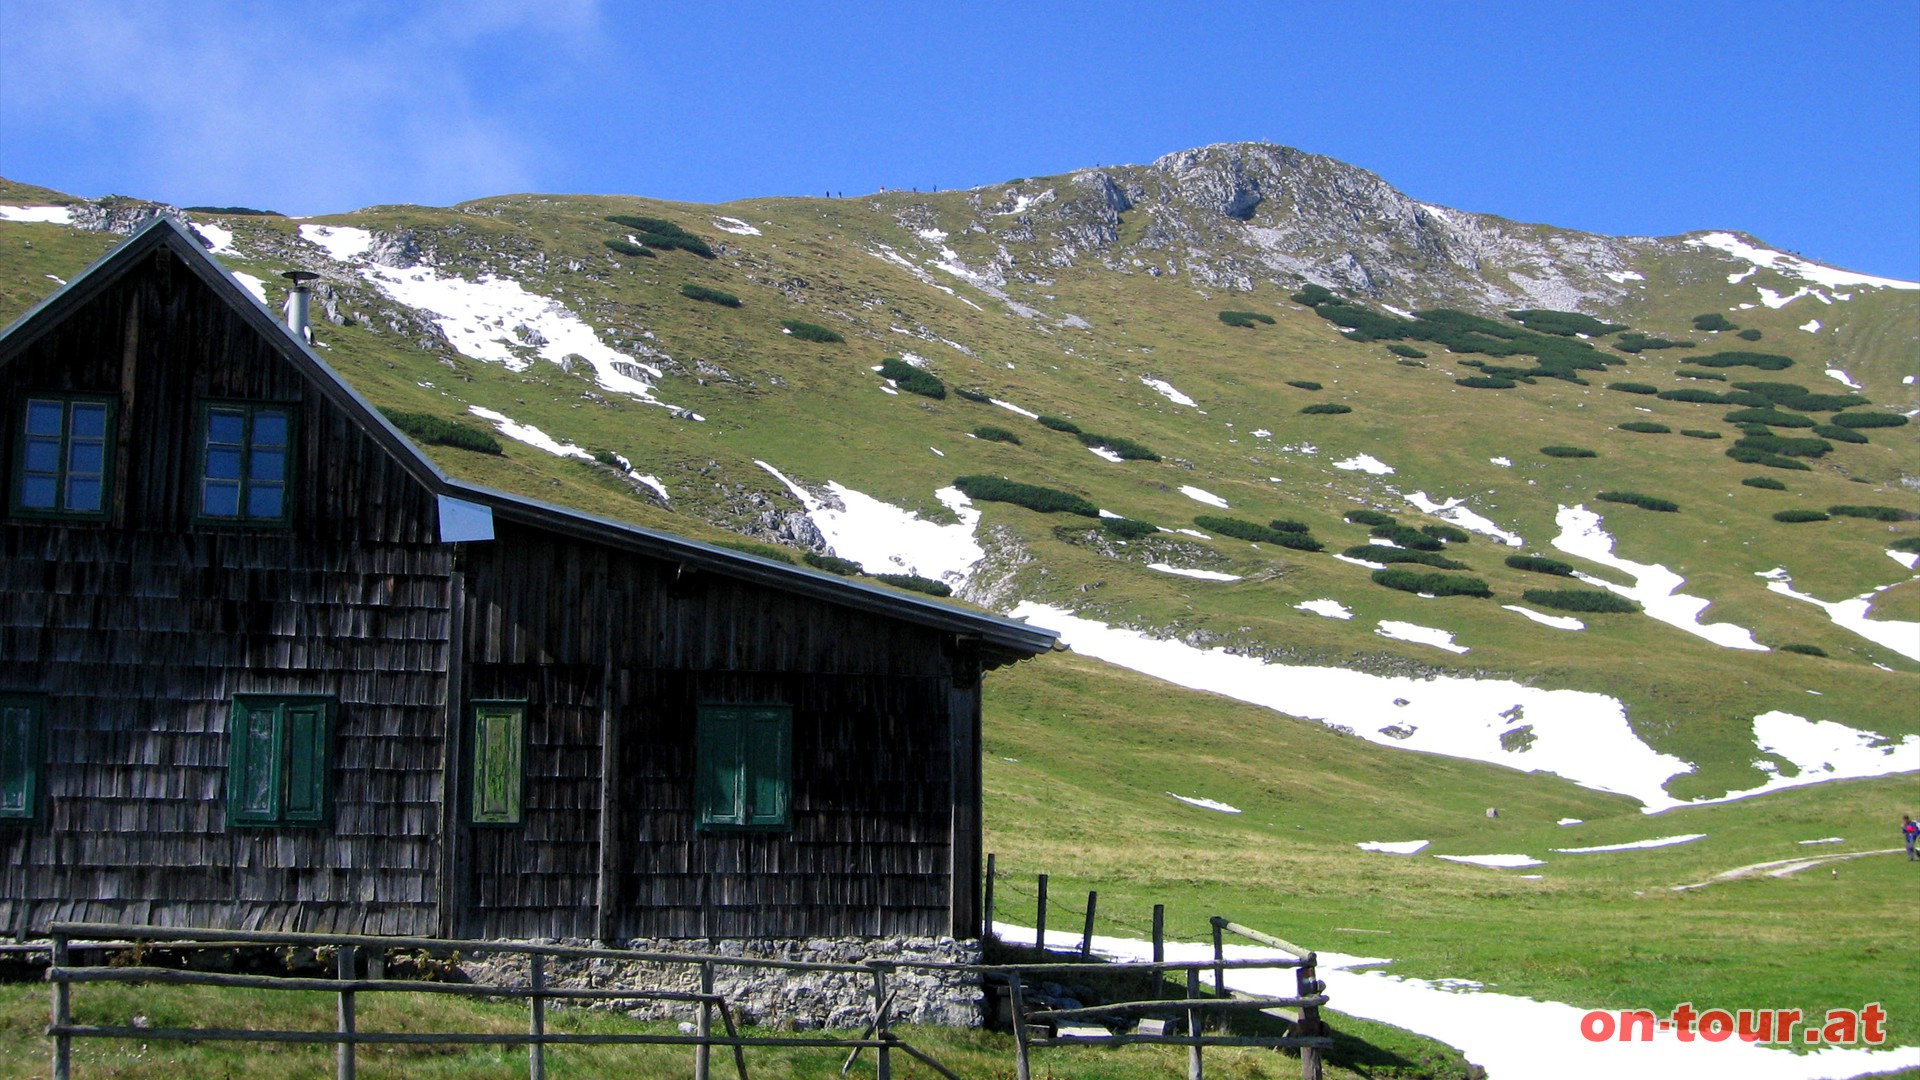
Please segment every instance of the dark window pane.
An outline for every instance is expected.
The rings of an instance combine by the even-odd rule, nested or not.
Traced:
[[[209,447],[206,459],[206,478],[213,480],[238,480],[241,475],[241,453],[234,449]]]
[[[278,410],[260,410],[255,412],[253,421],[252,442],[255,446],[267,446],[284,447],[287,443],[288,419],[286,412]]]
[[[72,405],[71,416],[71,434],[77,438],[102,439],[105,433],[107,408],[103,403],[93,402],[77,402]]]
[[[246,517],[258,519],[278,519],[283,515],[284,491],[279,485],[255,485],[248,488]]]
[[[237,445],[243,442],[245,426],[245,417],[243,412],[236,410],[215,409],[209,411],[208,424],[208,443],[213,444],[224,444]]]
[[[75,442],[69,450],[68,472],[97,476],[102,473],[104,446],[98,442]]]
[[[33,399],[27,403],[26,432],[31,435],[45,435],[58,436],[63,432],[65,411],[64,402]]]
[[[237,517],[239,512],[239,486],[236,482],[208,480],[204,486],[202,508],[202,514],[217,517]]]
[[[24,509],[43,510],[54,509],[58,483],[56,477],[45,475],[23,475],[20,491],[20,504]]]
[[[285,478],[285,452],[277,449],[261,449],[256,446],[251,455],[248,473],[249,479],[256,481],[277,481]]]
[[[39,438],[29,438],[25,444],[25,455],[24,468],[26,472],[56,474],[59,470],[60,443],[56,440]]]
[[[75,512],[93,512],[102,509],[102,483],[98,477],[69,477],[66,503],[64,509]]]

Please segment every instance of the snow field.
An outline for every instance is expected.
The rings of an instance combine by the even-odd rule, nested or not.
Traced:
[[[0,205],[0,220],[25,223],[43,223],[65,225],[72,225],[72,208],[61,206],[24,206]]]
[[[959,588],[986,554],[972,536],[981,514],[956,487],[936,490],[935,497],[960,519],[955,525],[941,525],[832,481],[826,485],[831,501],[804,489],[767,462],[756,460],[757,464],[782,483],[801,504],[837,556],[858,562],[868,573],[917,574]]]
[[[1647,616],[1724,647],[1752,651],[1769,651],[1747,630],[1729,623],[1699,623],[1699,614],[1709,606],[1710,600],[1678,593],[1685,580],[1662,565],[1635,563],[1613,554],[1614,539],[1601,528],[1601,516],[1581,506],[1561,506],[1555,519],[1562,532],[1552,541],[1553,548],[1621,571],[1635,579],[1633,586],[1620,585],[1577,571],[1574,576],[1580,581],[1641,602]]]

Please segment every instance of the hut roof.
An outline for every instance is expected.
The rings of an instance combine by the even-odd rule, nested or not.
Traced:
[[[923,597],[772,560],[464,481],[446,474],[213,257],[187,226],[167,215],[159,215],[0,332],[0,370],[8,366],[29,344],[82,308],[147,255],[163,248],[171,251],[274,348],[433,494],[485,506],[496,516],[714,573],[941,630],[981,643],[983,663],[992,668],[1049,650],[1058,639],[1055,632]]]

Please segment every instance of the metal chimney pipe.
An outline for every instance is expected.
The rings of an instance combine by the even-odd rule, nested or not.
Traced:
[[[281,274],[292,283],[284,310],[285,323],[302,341],[311,342],[310,315],[310,288],[308,282],[319,277],[317,273],[301,270],[289,270]]]

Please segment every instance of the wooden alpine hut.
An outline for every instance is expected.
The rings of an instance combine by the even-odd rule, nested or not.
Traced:
[[[150,223],[0,334],[0,836],[0,927],[24,937],[62,920],[498,938],[977,936],[981,885],[981,674],[1053,646],[1043,629],[467,484],[444,473],[210,256],[188,228],[165,216]]]

